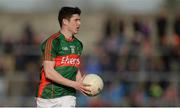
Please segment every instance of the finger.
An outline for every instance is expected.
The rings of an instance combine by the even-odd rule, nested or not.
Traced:
[[[88,93],[86,93],[82,91],[81,92],[82,94],[86,96],[88,96]]]
[[[82,82],[86,76],[86,74],[84,74],[81,79]]]
[[[90,86],[92,85],[88,84],[83,83],[83,86],[88,87],[86,86]]]
[[[91,93],[91,91],[89,90],[83,90],[83,88],[81,92],[84,94],[86,94],[86,95]]]
[[[82,90],[89,92],[91,91],[89,87],[83,87]]]

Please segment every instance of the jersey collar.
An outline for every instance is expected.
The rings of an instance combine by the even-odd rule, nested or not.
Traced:
[[[65,38],[65,37],[61,32],[60,34],[60,38],[69,42],[72,42],[74,39],[75,38],[74,35],[70,38]]]

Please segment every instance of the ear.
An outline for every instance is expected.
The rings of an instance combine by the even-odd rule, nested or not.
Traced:
[[[63,24],[67,25],[68,24],[68,20],[67,19],[63,19]]]

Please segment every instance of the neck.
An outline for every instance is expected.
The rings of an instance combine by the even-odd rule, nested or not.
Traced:
[[[69,39],[70,38],[74,35],[66,29],[61,29],[60,31],[65,37],[65,38]]]

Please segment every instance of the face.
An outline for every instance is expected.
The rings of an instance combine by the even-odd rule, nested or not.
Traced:
[[[80,16],[77,14],[76,14],[72,15],[72,16],[68,22],[67,26],[69,31],[73,34],[77,34],[80,28]]]

